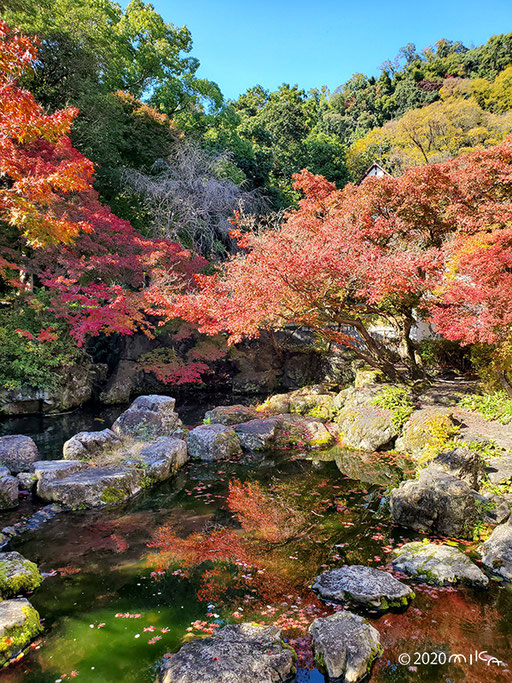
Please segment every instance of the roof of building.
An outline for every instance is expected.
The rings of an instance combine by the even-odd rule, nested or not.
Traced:
[[[356,186],[360,184],[368,177],[375,176],[379,177],[384,175],[391,176],[391,174],[384,169],[381,165],[374,161],[372,163],[361,177],[356,183]]]

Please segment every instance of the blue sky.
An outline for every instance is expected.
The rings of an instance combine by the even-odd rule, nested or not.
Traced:
[[[183,0],[175,2],[152,0],[156,10],[168,21],[180,26],[186,24],[191,31],[194,43],[193,55],[201,61],[200,76],[217,82],[226,97],[234,98],[256,83],[273,90],[283,82],[296,83],[306,89],[326,85],[332,90],[345,81],[355,72],[375,74],[382,62],[395,56],[401,46],[413,41],[418,49],[434,44],[441,37],[477,45],[484,42],[493,34],[512,32],[512,0],[425,0],[417,5],[413,0],[367,0],[363,2],[340,0]]]

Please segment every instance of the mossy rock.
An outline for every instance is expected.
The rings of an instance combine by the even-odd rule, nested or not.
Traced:
[[[36,564],[26,559],[17,552],[8,552],[6,553],[0,553],[0,595],[4,598],[15,596],[26,592],[30,592],[38,588],[42,581],[42,577]]]
[[[361,388],[365,386],[385,383],[389,381],[385,374],[381,370],[363,367],[356,371],[354,385],[357,388]]]
[[[24,650],[30,643],[42,630],[39,614],[25,598],[1,601],[0,603],[0,665],[4,664],[12,658]]]

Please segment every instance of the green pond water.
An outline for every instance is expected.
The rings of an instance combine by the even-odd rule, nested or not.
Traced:
[[[24,657],[1,672],[0,678],[7,683],[49,683],[72,680],[101,683],[154,681],[158,661],[167,653],[176,652],[185,638],[205,627],[243,620],[280,621],[285,637],[300,650],[296,682],[327,680],[315,667],[302,626],[324,607],[310,593],[308,585],[319,572],[348,563],[383,567],[389,562],[392,546],[421,536],[395,527],[378,514],[383,488],[344,476],[333,461],[299,459],[282,452],[246,461],[223,463],[189,463],[175,478],[118,507],[96,511],[62,513],[36,530],[19,536],[9,546],[37,563],[47,575],[41,587],[29,598],[44,620],[44,633]],[[475,660],[475,652],[486,653],[512,665],[512,591],[509,585],[492,582],[489,590],[416,588],[416,598],[407,612],[367,615],[380,632],[384,653],[372,670],[371,681],[512,681],[512,668]],[[209,534],[227,528],[239,538],[254,559],[254,566],[225,567],[220,590],[208,578],[212,563],[182,571],[172,561],[168,572],[155,574],[156,567],[147,557],[156,550],[148,547],[158,529],[169,525],[179,539],[191,540],[193,534]],[[277,528],[272,542],[261,542],[261,529],[243,529],[228,503],[230,481],[256,484],[264,499],[238,502],[258,514],[266,525],[271,524],[277,508],[289,511],[293,532]],[[444,659],[441,655],[464,654],[466,662],[434,663]],[[50,455],[61,435],[55,421]],[[409,655],[411,661],[401,665],[399,656]],[[83,418],[84,428],[95,428]]]

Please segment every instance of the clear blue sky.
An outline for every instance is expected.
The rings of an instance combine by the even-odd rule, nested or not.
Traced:
[[[493,34],[512,32],[512,0],[425,0],[417,4],[412,0],[350,0],[195,0],[152,0],[156,10],[168,21],[180,26],[184,24],[190,29],[194,42],[193,55],[201,61],[200,76],[217,82],[226,97],[234,98],[256,83],[273,90],[284,81],[307,89],[326,85],[332,90],[345,81],[354,73],[376,74],[380,65],[387,59],[393,59],[401,46],[410,42],[415,43],[418,50],[431,45],[441,38],[460,40],[466,44],[482,44]]]

